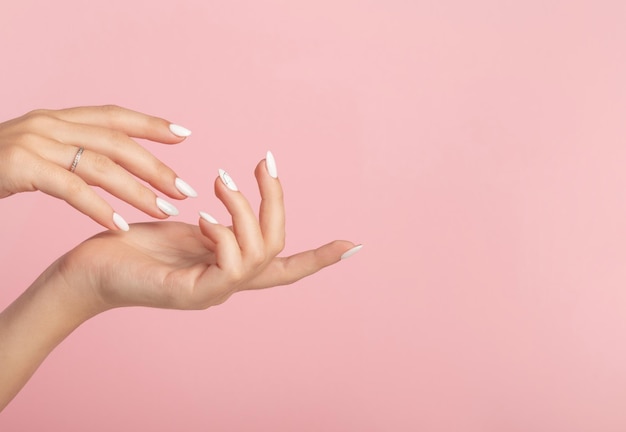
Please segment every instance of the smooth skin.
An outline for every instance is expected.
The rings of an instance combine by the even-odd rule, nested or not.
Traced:
[[[234,292],[290,284],[340,260],[344,253],[356,248],[350,241],[335,241],[315,249],[299,253],[289,257],[278,257],[285,244],[285,215],[280,180],[269,175],[265,161],[261,161],[255,171],[262,200],[258,219],[245,197],[240,192],[228,189],[218,176],[215,181],[215,193],[232,217],[232,228],[200,218],[198,226],[174,222],[156,222],[133,225],[129,232],[109,231],[99,234],[84,242],[52,264],[19,298],[0,314],[0,410],[4,408],[20,390],[51,351],[79,325],[96,315],[113,308],[132,306],[183,309],[203,309],[225,302]]]
[[[113,219],[114,209],[89,186],[98,186],[155,218],[164,219],[168,217],[156,204],[157,194],[138,180],[143,180],[162,193],[174,199],[183,199],[188,197],[175,187],[177,176],[174,171],[137,143],[133,138],[140,138],[166,144],[176,144],[182,142],[186,137],[173,134],[170,121],[112,105],[93,107],[82,107],[57,110],[35,110],[20,117],[0,124],[0,199],[17,193],[38,190],[55,197],[62,199],[106,228],[113,230],[119,230]],[[85,149],[75,171],[68,171],[80,146]]]

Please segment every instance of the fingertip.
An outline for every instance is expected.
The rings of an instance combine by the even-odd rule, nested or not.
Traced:
[[[265,160],[266,168],[266,169],[268,173],[272,178],[276,179],[278,178],[277,167],[275,159],[272,152],[271,151],[267,151]]]
[[[200,210],[199,215],[201,218],[202,219],[212,224],[218,224],[218,222],[214,217],[207,213]]]
[[[175,136],[179,138],[184,138],[182,139],[189,137],[192,133],[190,130],[182,126],[177,124],[172,123],[170,124],[169,125],[169,129],[171,133]]]
[[[320,266],[324,267],[335,264],[357,252],[360,248],[343,258],[347,254],[359,246],[347,240],[336,240],[322,246],[315,250],[315,255]]]
[[[348,258],[349,258],[357,253],[363,248],[363,244],[359,244],[352,247],[346,251],[340,256],[340,260],[344,260]]]
[[[116,227],[120,230],[125,231],[129,231],[129,225],[122,216],[117,213],[113,212],[113,221]]]

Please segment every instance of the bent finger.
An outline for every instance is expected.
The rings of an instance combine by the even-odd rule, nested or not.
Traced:
[[[199,225],[201,233],[214,245],[213,251],[216,256],[216,263],[223,271],[234,271],[238,272],[241,267],[241,254],[234,233],[227,227],[220,224],[211,216],[204,212],[200,212],[200,216]]]
[[[245,261],[254,265],[259,264],[265,260],[265,247],[258,220],[247,199],[238,189],[231,177],[224,171],[220,169],[220,176],[216,178],[214,186],[216,195],[225,206],[232,217],[233,231],[239,245]]]

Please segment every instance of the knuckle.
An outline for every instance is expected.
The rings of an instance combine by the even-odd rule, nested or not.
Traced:
[[[77,197],[81,195],[85,192],[85,183],[79,178],[75,176],[70,176],[65,185],[66,195],[70,197]]]
[[[32,129],[37,129],[50,127],[54,121],[54,118],[50,116],[49,111],[43,110],[38,109],[27,113],[24,117],[26,124]]]
[[[40,141],[41,137],[37,134],[31,131],[27,131],[22,133],[17,137],[15,141],[14,141],[16,145],[21,145],[32,146],[36,145],[38,141]]]
[[[107,117],[110,125],[114,125],[117,118],[121,115],[122,109],[117,105],[111,104],[107,104],[99,107],[100,111]]]
[[[93,170],[98,173],[106,173],[113,169],[117,166],[111,159],[104,155],[100,154],[95,154],[92,159]]]
[[[103,112],[110,114],[115,114],[119,112],[121,108],[117,105],[113,104],[106,104],[99,107]]]
[[[128,136],[124,133],[118,130],[114,129],[108,129],[106,137],[109,145],[116,147],[127,140]]]
[[[175,176],[173,170],[166,165],[155,158],[155,164],[153,169],[155,173],[156,178],[159,179],[165,179],[174,178]]]
[[[140,202],[147,208],[152,208],[155,204],[157,196],[153,191],[139,183],[134,180],[132,188],[133,191],[132,196],[136,198]]]

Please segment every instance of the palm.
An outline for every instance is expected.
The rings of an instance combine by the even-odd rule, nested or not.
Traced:
[[[97,288],[106,301],[113,306],[128,305],[141,305],[159,307],[194,307],[186,303],[191,299],[201,302],[204,307],[224,301],[233,292],[230,290],[219,290],[217,286],[205,286],[205,291],[213,289],[213,293],[204,292],[201,299],[197,298],[198,281],[208,273],[220,271],[215,264],[215,254],[210,250],[211,242],[203,236],[197,226],[175,222],[157,222],[153,223],[134,224],[129,232],[125,233],[107,231],[97,235],[83,243],[66,256],[67,265],[75,268],[89,269],[90,278],[95,276]]]

